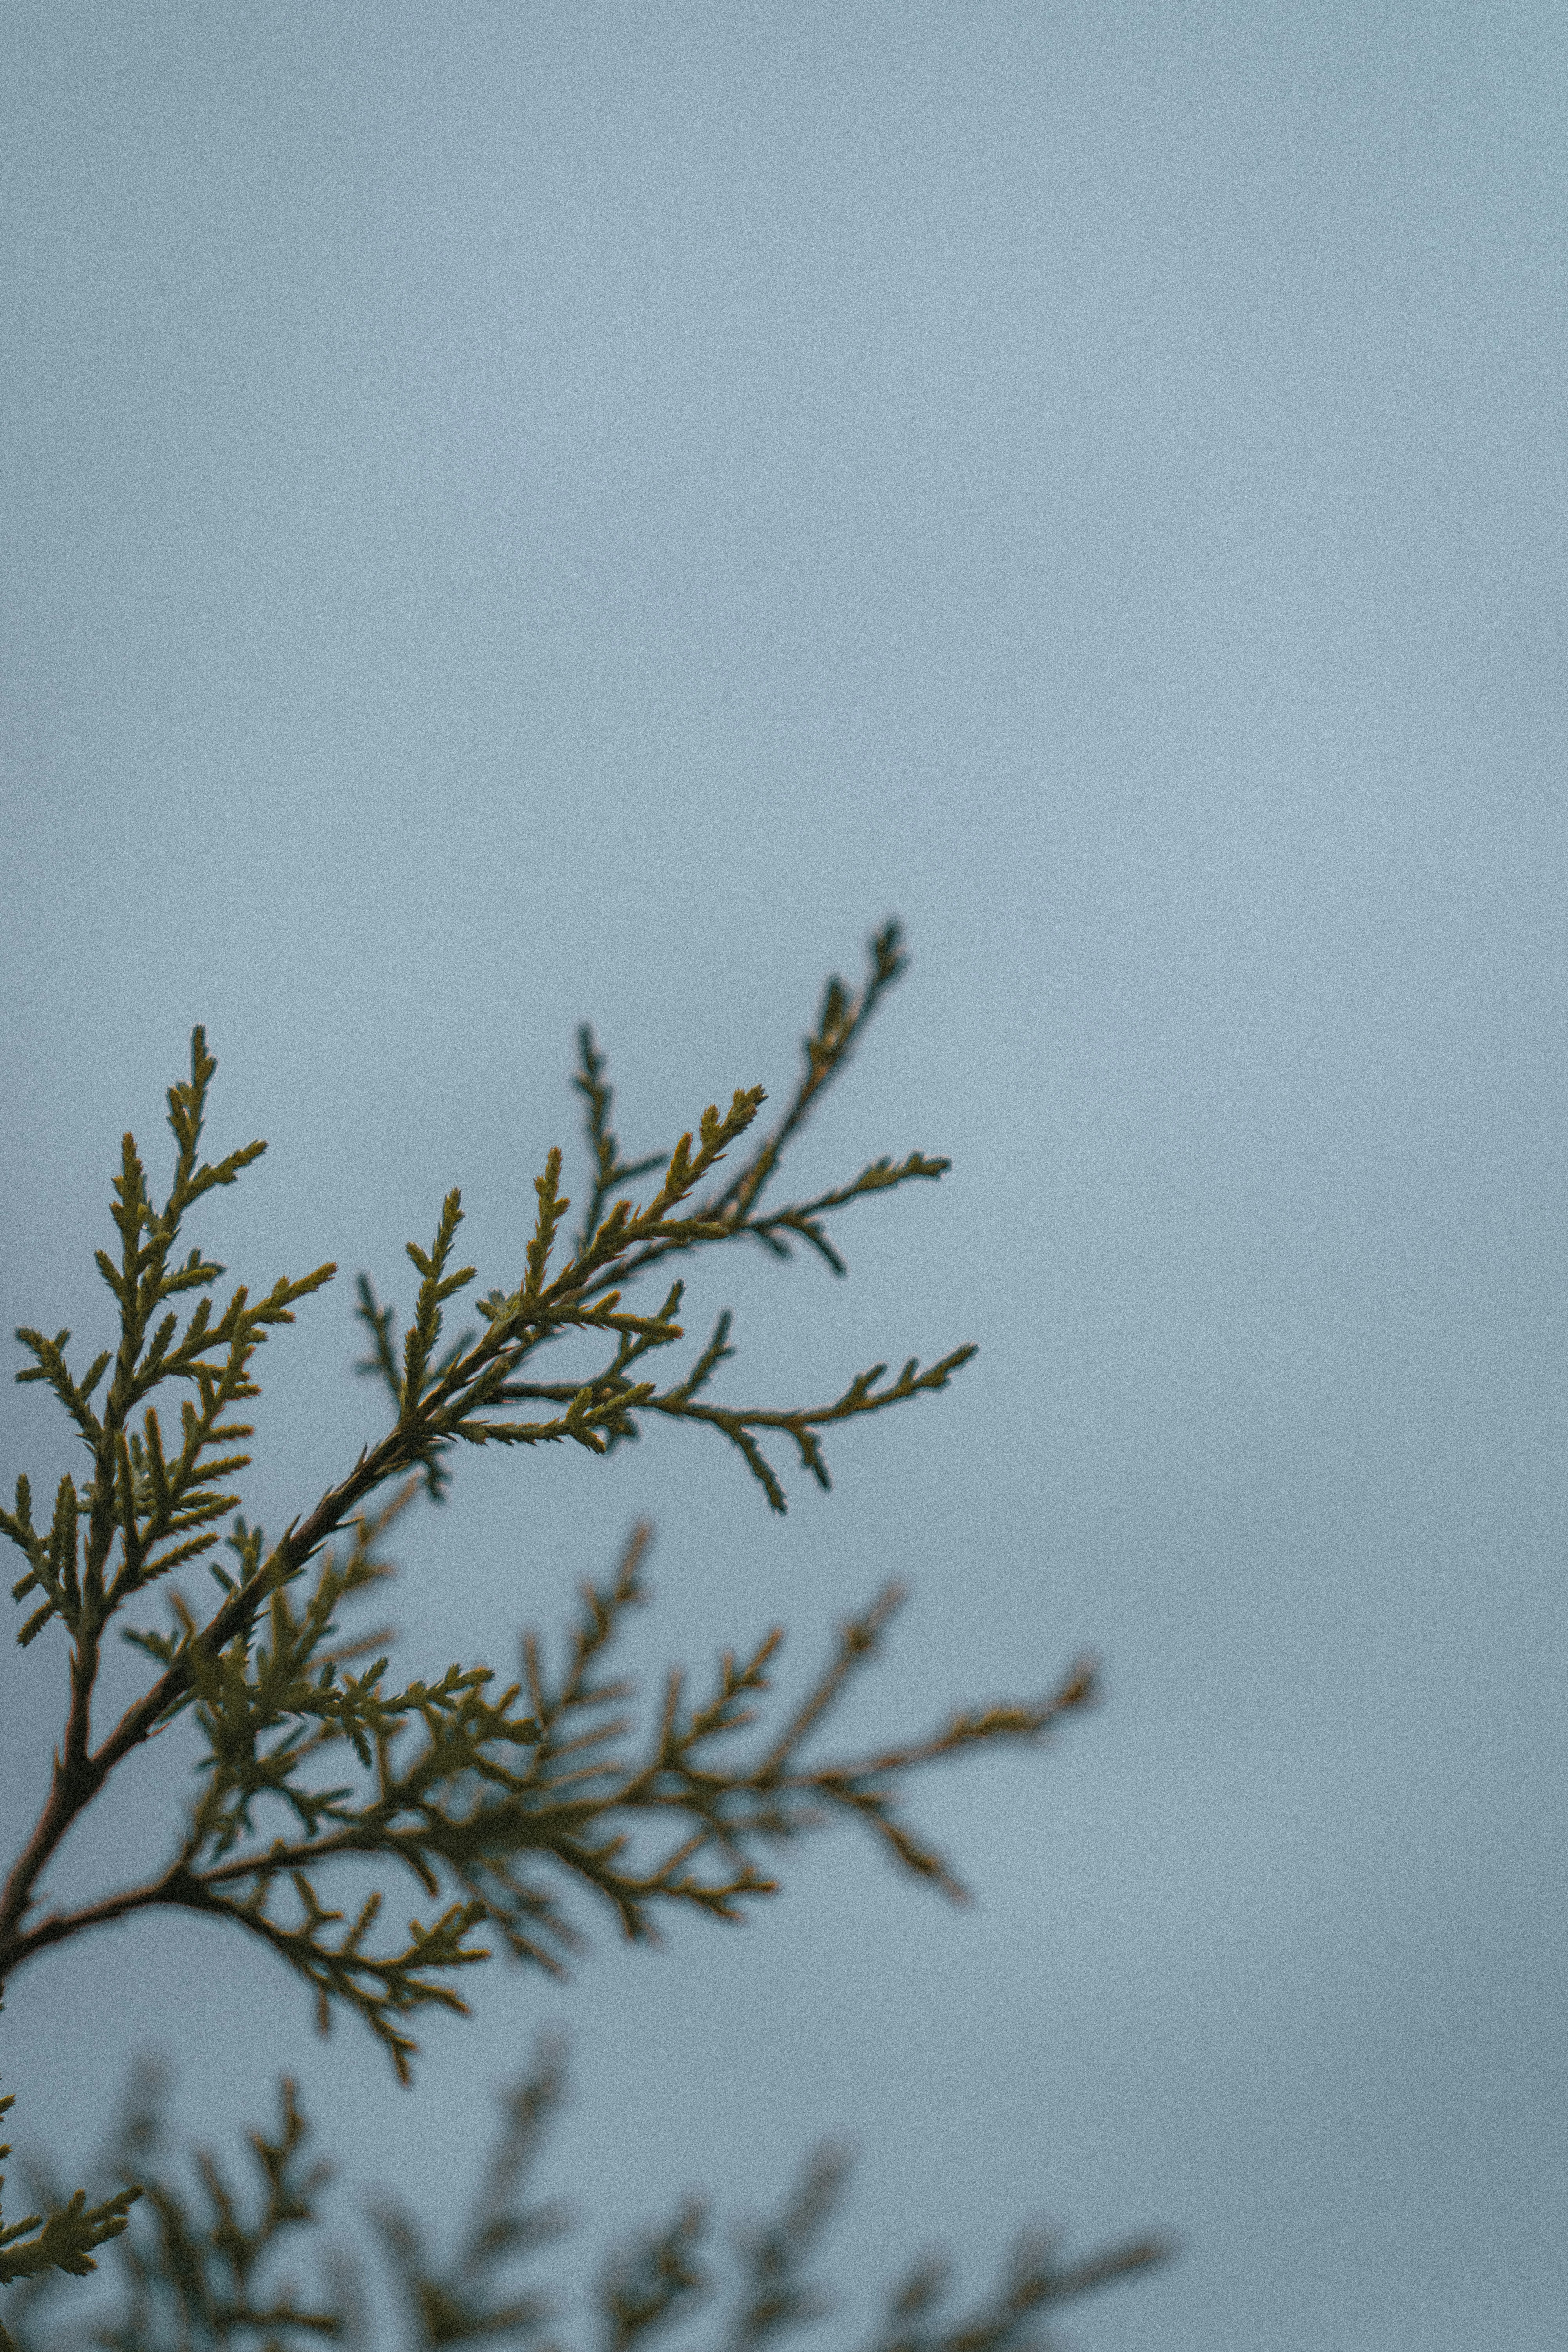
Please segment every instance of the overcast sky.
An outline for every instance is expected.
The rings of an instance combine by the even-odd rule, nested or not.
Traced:
[[[802,1156],[802,1182],[917,1146],[952,1153],[942,1186],[858,1213],[845,1285],[820,1267],[714,1269],[700,1307],[734,1304],[731,1395],[795,1403],[879,1358],[979,1340],[981,1354],[949,1396],[842,1436],[833,1495],[772,1520],[738,1464],[668,1431],[605,1465],[573,1458],[465,1461],[458,1497],[409,1529],[397,1605],[412,1665],[507,1660],[643,1511],[659,1527],[639,1658],[699,1663],[780,1617],[804,1668],[835,1618],[893,1572],[915,1599],[847,1736],[921,1727],[952,1698],[1040,1685],[1085,1647],[1106,1659],[1108,1705],[1043,1758],[977,1765],[933,1787],[923,1813],[978,1895],[950,1914],[846,1837],[800,1856],[785,1899],[742,1932],[683,1927],[658,1958],[604,1933],[563,1991],[497,1969],[473,2023],[433,2027],[420,2088],[349,2027],[321,2045],[303,2000],[220,1931],[139,1924],[24,1971],[10,1989],[3,2058],[24,2140],[84,2150],[110,2110],[130,2052],[174,2054],[183,2117],[211,2133],[263,2114],[282,2064],[342,2152],[348,2200],[375,2180],[451,2211],[489,2092],[543,2022],[575,2038],[576,2099],[551,2175],[603,2236],[666,2206],[688,2184],[761,2205],[818,2136],[847,2134],[863,2152],[833,2263],[852,2312],[924,2240],[938,2237],[977,2287],[1016,2221],[1047,2212],[1086,2241],[1162,2223],[1182,2234],[1176,2268],[1072,2315],[1080,2352],[1559,2352],[1568,2309],[1568,1838],[1564,1834],[1565,17],[1518,5],[77,5],[5,7],[0,78],[0,1310],[77,1334],[85,1355],[105,1326],[97,1244],[121,1129],[133,1125],[163,1168],[161,1094],[202,1020],[221,1059],[213,1139],[272,1150],[200,1237],[239,1279],[342,1260],[345,1278],[269,1349],[254,1513],[279,1526],[341,1470],[372,1427],[345,1276],[365,1265],[405,1295],[416,1237],[459,1181],[485,1284],[510,1281],[546,1147],[569,1139],[574,1024],[598,1024],[622,1086],[623,1134],[649,1150],[738,1083],[784,1087],[827,970],[889,911],[904,918],[914,966]],[[40,1797],[62,1664],[47,1641],[5,1665],[5,1816],[18,1831]],[[158,1848],[166,1757],[90,1832],[57,1885],[110,1881]],[[0,1452],[47,1492],[69,1457],[37,1390],[4,1391]]]

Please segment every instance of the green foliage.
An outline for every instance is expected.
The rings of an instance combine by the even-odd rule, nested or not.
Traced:
[[[125,2231],[130,2210],[142,2193],[137,2185],[124,2183],[90,2206],[85,2189],[39,2201],[48,2205],[47,2214],[33,2213],[8,2224],[0,2211],[0,2287],[51,2274],[82,2277],[95,2271],[94,2251]],[[16,2104],[13,2095],[0,2095],[0,2116],[6,2116]],[[14,2352],[11,2336],[0,2326],[0,2352]],[[0,2144],[0,2161],[13,2154],[9,2144]]]
[[[608,2250],[576,2328],[563,2334],[559,2297],[521,2273],[573,2226],[564,2206],[529,2195],[549,2126],[563,2095],[563,2052],[547,2041],[526,2074],[501,2097],[501,2125],[447,2257],[436,2256],[419,2222],[395,2202],[371,2210],[384,2265],[380,2304],[390,2308],[407,2352],[502,2342],[563,2352],[590,2331],[595,2352],[637,2352],[658,2333],[680,2333],[701,2314],[721,2352],[752,2352],[830,2315],[836,2300],[811,2273],[814,2258],[843,2200],[849,2168],[844,2153],[826,2147],[810,2157],[783,2210],[772,2220],[734,2226],[718,2243],[706,2200],[686,2195],[668,2218]],[[308,2158],[309,2129],[289,2083],[280,2084],[277,2131],[247,2135],[255,2189],[247,2200],[208,2149],[194,2152],[195,2193],[168,2165],[160,2075],[141,2072],[115,2140],[97,2168],[103,2182],[144,2181],[145,2204],[118,2250],[117,2297],[87,2324],[50,2328],[51,2281],[37,2279],[14,2315],[14,2352],[60,2352],[89,2340],[113,2352],[300,2352],[330,2336],[363,2343],[373,2331],[372,2314],[357,2264],[322,2235],[321,2195],[333,2168]],[[1035,2230],[1016,2238],[992,2293],[967,2313],[949,2310],[950,2268],[938,2252],[922,2253],[893,2286],[861,2352],[1035,2352],[1041,2320],[1064,2303],[1163,2261],[1169,2250],[1160,2240],[1135,2239],[1068,2263],[1051,2232]],[[310,2252],[321,2283],[306,2297],[279,2267]]]
[[[95,2343],[115,2352],[153,2352],[153,2347],[246,2347],[249,2352],[289,2352],[311,2339],[342,2334],[345,2319],[340,2278],[321,2295],[301,2303],[289,2281],[276,2276],[277,2262],[321,2221],[320,2200],[333,2168],[306,2157],[310,2127],[300,2111],[291,2083],[279,2084],[279,2121],[274,2137],[255,2130],[247,2137],[256,2189],[247,2200],[210,2150],[194,2151],[196,2197],[167,2169],[163,2072],[145,2063],[136,2070],[118,2130],[93,2170],[105,2189],[119,2181],[121,2200],[144,2200],[135,2223],[117,2245],[117,2294],[113,2306],[93,2305],[85,2327],[76,2313],[62,2331],[45,2332],[59,2281],[39,2275],[15,2300],[11,2315],[13,2352],[28,2352],[43,2343]],[[51,2187],[46,2179],[37,2184],[47,2201]]]
[[[461,1195],[447,1192],[429,1246],[407,1245],[418,1285],[405,1332],[363,1275],[357,1309],[389,1411],[384,1434],[270,1544],[229,1488],[247,1465],[258,1349],[336,1269],[211,1299],[225,1269],[183,1239],[189,1213],[259,1158],[259,1141],[208,1163],[201,1146],[216,1063],[198,1027],[188,1077],[167,1094],[175,1169],[160,1206],[129,1134],[113,1189],[119,1254],[97,1253],[118,1320],[118,1341],[74,1375],[68,1333],[18,1332],[32,1360],[17,1376],[52,1390],[88,1458],[83,1474],[61,1479],[46,1529],[23,1474],[0,1530],[23,1555],[21,1645],[56,1627],[68,1643],[68,1701],[46,1803],[0,1894],[0,1980],[56,1946],[143,1910],[173,1906],[232,1925],[268,1948],[308,1987],[322,2031],[344,2010],[373,2032],[406,2083],[421,2010],[466,2011],[460,1982],[496,1948],[554,1974],[582,1942],[574,1896],[605,1908],[627,1938],[651,1940],[673,1909],[732,1920],[778,1888],[767,1854],[831,1820],[858,1821],[900,1868],[961,1899],[960,1883],[903,1810],[910,1776],[980,1746],[1037,1742],[1093,1696],[1093,1671],[1080,1663],[1043,1696],[959,1711],[925,1736],[824,1761],[815,1744],[825,1718],[880,1644],[898,1591],[847,1621],[804,1700],[777,1717],[767,1706],[777,1628],[743,1654],[726,1652],[700,1696],[674,1671],[646,1722],[608,1662],[625,1615],[644,1599],[642,1528],[608,1580],[583,1587],[574,1620],[555,1654],[530,1631],[514,1682],[476,1664],[400,1685],[381,1634],[344,1622],[392,1573],[384,1539],[420,1491],[440,1501],[458,1446],[573,1444],[601,1458],[655,1419],[719,1433],[781,1512],[786,1496],[766,1445],[782,1439],[825,1489],[824,1433],[937,1391],[975,1351],[858,1372],[819,1406],[747,1406],[706,1393],[732,1354],[727,1313],[680,1370],[660,1381],[653,1360],[685,1339],[679,1280],[650,1308],[636,1286],[666,1259],[750,1243],[786,1258],[797,1241],[842,1275],[830,1223],[855,1202],[941,1177],[949,1163],[918,1152],[872,1161],[849,1181],[776,1210],[764,1201],[784,1152],[905,963],[895,925],[876,935],[860,992],[830,981],[784,1116],[752,1142],[763,1090],[742,1087],[666,1150],[627,1161],[612,1127],[613,1094],[591,1032],[578,1040],[589,1179],[584,1219],[565,1247],[561,1150],[548,1153],[517,1276],[475,1301],[478,1328],[447,1333],[448,1310],[479,1277],[458,1258]],[[209,2159],[202,2179],[216,2215],[205,2239],[169,2189],[148,2186],[157,2253],[132,2251],[140,2302],[116,2343],[152,2344],[153,2288],[184,2296],[182,2342],[325,2328],[324,2315],[253,2295],[254,2276],[279,2236],[312,2210],[296,2167],[303,2127],[287,2105],[278,2140],[252,2142],[267,2193],[248,2235]],[[200,1743],[195,1792],[161,1869],[73,1907],[42,1907],[38,1885],[61,1840],[129,1755],[181,1715]],[[626,2260],[604,2315],[608,2344],[627,2347],[697,2293],[696,2208]],[[89,2210],[84,2191],[0,2236],[0,2279],[91,2267],[88,2250],[125,2228],[130,2187]],[[808,2315],[786,2284],[829,2200],[826,2174],[773,2240],[778,2312],[735,2324],[746,2344]],[[493,2215],[445,2284],[419,2270],[431,2343],[499,2249],[519,2243]],[[104,1638],[110,1623],[149,1663],[145,1686],[109,1728],[92,1720]],[[973,2345],[1007,2346],[1048,2290],[1026,2263]],[[884,2348],[925,2346],[936,2288],[907,2287]],[[598,1367],[574,1380],[540,1379],[542,1352],[564,1340],[595,1349]],[[387,1885],[405,1881],[435,1909],[392,1934],[383,1925]],[[331,1898],[344,1864],[375,1866],[382,1878],[350,1916]],[[128,1623],[125,1610],[160,1584],[166,1622]],[[530,2126],[516,2118],[498,2181],[519,2173]],[[411,2278],[414,2241],[388,2221],[386,2242]],[[201,1562],[219,1594],[199,1608],[184,1578]],[[508,2305],[490,2332],[524,2325]],[[626,1188],[654,1179],[646,1205]]]
[[[360,1310],[392,1413],[387,1435],[272,1546],[240,1517],[226,1539],[233,1568],[207,1559],[223,1598],[205,1622],[184,1590],[172,1587],[168,1628],[122,1627],[157,1671],[149,1687],[96,1748],[88,1731],[103,1628],[153,1581],[212,1553],[252,1429],[233,1415],[257,1393],[255,1350],[333,1270],[277,1283],[255,1307],[239,1288],[218,1317],[202,1296],[182,1332],[170,1299],[218,1280],[216,1262],[174,1252],[187,1211],[259,1156],[255,1143],[209,1166],[199,1154],[214,1061],[197,1030],[189,1076],[167,1099],[178,1159],[167,1200],[155,1208],[133,1139],[126,1138],[114,1208],[121,1255],[98,1260],[119,1312],[121,1339],[102,1408],[92,1405],[110,1353],[75,1381],[61,1335],[21,1334],[35,1360],[19,1377],[48,1382],[89,1452],[90,1476],[62,1480],[48,1537],[33,1528],[26,1478],[0,1526],[27,1559],[16,1597],[44,1596],[20,1631],[26,1643],[56,1616],[72,1639],[72,1703],[48,1805],[0,1901],[0,1970],[8,1973],[51,1945],[145,1907],[178,1906],[234,1923],[268,1945],[310,1986],[323,2027],[338,2007],[359,2014],[405,2078],[416,2044],[407,2022],[423,2007],[465,2008],[458,1982],[498,1941],[519,1958],[554,1971],[579,1938],[563,1897],[573,1885],[605,1903],[628,1937],[654,1937],[660,1908],[683,1906],[727,1919],[777,1887],[762,1852],[836,1814],[858,1818],[903,1867],[956,1895],[953,1875],[902,1816],[899,1796],[910,1773],[979,1743],[1037,1739],[1092,1690],[1083,1667],[1042,1698],[963,1713],[932,1735],[865,1757],[806,1764],[801,1744],[879,1643],[896,1594],[851,1622],[805,1705],[742,1753],[781,1635],[721,1660],[710,1691],[692,1703],[673,1674],[656,1720],[638,1736],[605,1663],[624,1613],[642,1598],[640,1532],[611,1580],[585,1591],[557,1674],[529,1633],[521,1679],[504,1686],[478,1664],[398,1687],[375,1638],[346,1639],[341,1617],[389,1575],[382,1541],[422,1480],[438,1496],[454,1444],[574,1443],[601,1456],[651,1414],[715,1428],[739,1450],[775,1508],[784,1498],[758,1433],[784,1432],[826,1486],[820,1431],[941,1388],[972,1349],[885,1382],[882,1365],[856,1376],[828,1406],[786,1410],[718,1405],[700,1394],[730,1354],[727,1315],[683,1374],[664,1387],[640,1374],[645,1360],[681,1339],[679,1283],[651,1316],[624,1305],[630,1284],[668,1255],[752,1239],[776,1254],[802,1237],[839,1267],[822,1220],[856,1199],[942,1172],[944,1160],[879,1160],[833,1192],[767,1214],[763,1197],[781,1154],[903,963],[891,927],[872,940],[870,973],[858,1000],[831,982],[785,1116],[722,1184],[716,1172],[762,1107],[762,1088],[742,1089],[653,1160],[622,1161],[603,1059],[584,1031],[579,1077],[593,1173],[586,1216],[566,1265],[551,1272],[566,1211],[558,1149],[548,1154],[520,1282],[479,1302],[483,1331],[445,1341],[445,1313],[477,1271],[454,1263],[461,1201],[448,1192],[429,1249],[408,1245],[419,1288],[400,1350],[392,1315],[362,1276]],[[33,1886],[66,1828],[133,1747],[186,1708],[203,1741],[198,1791],[167,1865],[143,1884],[37,1917]],[[353,1858],[386,1864],[444,1907],[395,1939],[382,1935],[380,1888],[346,1916],[326,1891],[331,1866]],[[572,1333],[607,1339],[609,1359],[588,1379],[552,1384],[522,1377],[539,1349]],[[174,1381],[192,1387],[177,1452],[165,1443],[153,1394]],[[616,1189],[655,1167],[663,1173],[646,1208]]]

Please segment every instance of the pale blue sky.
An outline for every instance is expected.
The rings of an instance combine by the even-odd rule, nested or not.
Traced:
[[[741,1312],[737,1384],[792,1398],[876,1357],[983,1343],[950,1397],[838,1444],[837,1491],[773,1523],[732,1463],[668,1435],[615,1459],[465,1464],[457,1502],[412,1533],[400,1615],[420,1659],[506,1650],[648,1510],[660,1525],[649,1664],[788,1621],[804,1658],[833,1616],[898,1571],[917,1597],[862,1725],[907,1724],[1100,1649],[1110,1702],[1049,1756],[955,1775],[924,1803],[981,1898],[952,1916],[835,1841],[744,1935],[684,1929],[663,1958],[604,1948],[564,1994],[495,1971],[472,2027],[438,2029],[412,2100],[360,2038],[317,2045],[293,1989],[220,1937],[142,1927],[16,1979],[3,2063],[26,2129],[84,2144],[135,2045],[177,2048],[190,2122],[259,2114],[279,2065],[297,2069],[359,2183],[448,2200],[502,2074],[541,2021],[573,2030],[579,2092],[553,2173],[603,2233],[701,2179],[742,2203],[773,2197],[814,2135],[850,2131],[865,2156],[834,2268],[858,2296],[934,2233],[975,2282],[1018,2215],[1046,2210],[1089,2235],[1159,2221],[1188,2239],[1176,2271],[1072,2315],[1082,2352],[1557,2352],[1568,2307],[1564,1575],[1564,434],[1568,26],[1544,5],[49,5],[0,11],[0,382],[4,1321],[100,1328],[89,1268],[122,1126],[149,1139],[195,1019],[221,1055],[216,1134],[273,1149],[203,1236],[248,1279],[334,1256],[387,1279],[458,1181],[487,1282],[510,1267],[542,1152],[569,1133],[572,1030],[591,1015],[615,1057],[629,1140],[652,1143],[738,1082],[784,1084],[820,980],[890,909],[909,924],[915,970],[803,1160],[813,1173],[916,1145],[955,1157],[944,1187],[864,1215],[848,1284],[759,1266],[708,1286]],[[369,1427],[344,1283],[272,1349],[257,1504],[274,1521],[307,1502]],[[7,1662],[6,1822],[31,1810],[58,1661]],[[1,1391],[0,1441],[47,1487],[64,1458],[35,1391]],[[148,1787],[71,1867],[115,1871],[159,1816]]]

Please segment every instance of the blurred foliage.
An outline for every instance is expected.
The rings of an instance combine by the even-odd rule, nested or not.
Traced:
[[[125,2231],[130,2210],[142,2193],[136,2184],[123,2181],[111,2187],[100,2201],[89,2206],[87,2190],[41,2196],[44,2213],[30,2213],[16,2223],[0,2223],[0,2285],[10,2286],[18,2282],[86,2275],[96,2270],[95,2250]],[[7,2114],[15,2104],[13,2095],[0,2096],[0,2117]],[[0,2160],[12,2155],[10,2144],[0,2144]],[[9,2340],[0,2326],[0,2352]]]
[[[333,2168],[309,2155],[310,2130],[289,2082],[280,2084],[276,2131],[248,2134],[251,2186],[238,2189],[213,2153],[198,2148],[183,2168],[170,2165],[162,2076],[155,2067],[138,2071],[118,2134],[96,2170],[105,2187],[135,2181],[144,2200],[118,2246],[113,2295],[58,2320],[59,2276],[31,2279],[8,2312],[15,2352],[74,2352],[89,2345],[130,2352],[301,2352],[326,2336],[362,2347],[389,2324],[408,2352],[488,2342],[533,2346],[537,2352],[633,2352],[660,2333],[698,2352],[751,2352],[831,2315],[836,2301],[812,2271],[819,2243],[842,2204],[848,2168],[843,2152],[826,2147],[812,2155],[779,2213],[716,2233],[705,2199],[686,2196],[668,2218],[608,2250],[575,2324],[554,2295],[528,2276],[542,2252],[573,2227],[567,2210],[529,2195],[544,2137],[564,2090],[562,2048],[545,2042],[524,2076],[503,2095],[501,2125],[445,2260],[431,2252],[426,2229],[397,2204],[371,2210],[381,2258],[374,2294],[353,2251],[326,2237],[321,2198]],[[991,2292],[970,2309],[952,2309],[949,2266],[940,2252],[924,2252],[890,2287],[858,2352],[1039,2352],[1042,2320],[1060,2305],[1164,2259],[1162,2242],[1139,2239],[1069,2262],[1047,2231],[1016,2238]],[[319,2284],[303,2295],[287,2266],[310,2261]]]

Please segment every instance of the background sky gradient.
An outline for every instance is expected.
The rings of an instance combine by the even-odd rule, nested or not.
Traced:
[[[552,2172],[603,2238],[704,2181],[741,2206],[775,2198],[814,2137],[850,2132],[864,2157],[834,2262],[853,2313],[918,2242],[945,2238],[975,2285],[1020,2215],[1184,2233],[1181,2265],[1071,2315],[1081,2352],[1558,2352],[1568,2306],[1564,983],[1568,19],[1549,5],[48,5],[0,12],[0,564],[5,856],[0,860],[0,1308],[96,1347],[108,1303],[89,1270],[124,1125],[166,1166],[159,1109],[199,1019],[221,1058],[213,1139],[273,1147],[200,1232],[239,1279],[340,1258],[346,1277],[271,1347],[254,1507],[273,1526],[302,1507],[374,1428],[345,1278],[362,1265],[405,1297],[401,1250],[460,1181],[484,1282],[511,1279],[543,1150],[570,1137],[573,1027],[600,1024],[631,1149],[651,1149],[736,1083],[786,1087],[820,982],[889,910],[908,922],[915,970],[799,1157],[803,1183],[916,1145],[954,1155],[948,1182],[857,1216],[847,1285],[810,1265],[709,1273],[696,1304],[738,1309],[735,1394],[796,1401],[876,1358],[982,1343],[952,1392],[836,1443],[837,1490],[773,1521],[737,1464],[677,1430],[615,1457],[464,1462],[454,1503],[411,1530],[396,1607],[412,1667],[510,1651],[648,1512],[660,1531],[640,1661],[704,1657],[783,1617],[801,1671],[833,1618],[898,1572],[916,1599],[854,1722],[868,1737],[1102,1653],[1110,1703],[1046,1758],[977,1764],[923,1800],[980,1900],[951,1915],[843,1837],[797,1859],[787,1899],[739,1933],[681,1926],[663,1956],[601,1948],[565,1991],[491,1970],[474,2025],[435,2024],[412,2099],[363,2034],[318,2044],[294,1987],[225,1935],[154,1922],[68,1950],[10,1988],[4,2065],[23,2134],[71,2158],[96,2137],[135,2047],[170,2051],[194,2128],[261,2116],[280,2063],[298,2072],[357,2193],[380,2179],[450,2211],[501,2079],[543,2021],[573,2032],[577,2092]],[[60,1892],[151,1860],[181,1760],[172,1739],[61,1862]],[[32,1816],[61,1676],[48,1642],[5,1664],[5,1824]],[[3,1391],[0,1453],[47,1491],[68,1457],[38,1391]]]

